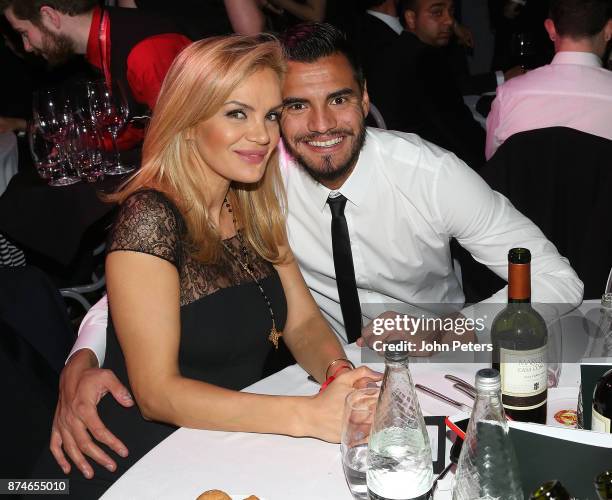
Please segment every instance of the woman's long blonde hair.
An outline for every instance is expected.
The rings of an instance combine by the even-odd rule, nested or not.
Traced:
[[[188,138],[189,130],[216,113],[234,90],[248,77],[259,70],[269,67],[282,79],[285,71],[285,64],[279,42],[271,37],[233,35],[206,39],[191,44],[178,55],[165,77],[144,141],[141,168],[118,192],[107,198],[120,203],[135,192],[144,189],[154,189],[163,193],[176,205],[186,222],[188,242],[193,249],[192,253],[201,262],[215,262],[221,249],[219,231],[211,224],[205,197],[205,179],[200,167],[204,162],[193,141]],[[229,195],[236,221],[242,228],[244,237],[258,254],[270,262],[277,263],[284,257],[279,254],[279,247],[285,240],[285,218],[280,206],[287,206],[284,202],[284,190],[280,177],[276,152],[270,159],[263,177],[255,184],[231,183]]]

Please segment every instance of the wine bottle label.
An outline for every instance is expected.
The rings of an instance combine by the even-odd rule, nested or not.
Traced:
[[[602,415],[593,408],[592,413],[591,430],[596,432],[609,433],[611,432],[611,419],[608,418]]]
[[[526,410],[537,408],[545,404],[547,399],[547,368],[546,357],[547,345],[536,349],[520,351],[500,348],[500,368],[503,402],[504,407],[509,409]]]

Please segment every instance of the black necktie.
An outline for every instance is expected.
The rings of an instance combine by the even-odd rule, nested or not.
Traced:
[[[360,304],[357,291],[349,233],[344,211],[347,200],[343,195],[329,197],[327,201],[330,207],[332,216],[331,227],[334,265],[341,309],[348,341],[351,343],[361,336],[362,320]]]

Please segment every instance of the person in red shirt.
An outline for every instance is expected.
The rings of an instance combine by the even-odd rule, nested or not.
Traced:
[[[132,9],[100,9],[97,0],[0,0],[0,9],[15,30],[21,35],[25,50],[41,55],[52,66],[61,64],[76,54],[84,55],[87,61],[102,72],[107,82],[116,81],[123,82],[130,91],[128,97],[131,115],[148,115],[154,106],[165,75],[176,55],[191,42],[171,20]],[[143,131],[129,126],[120,138],[120,147],[124,148],[134,145],[142,139]]]

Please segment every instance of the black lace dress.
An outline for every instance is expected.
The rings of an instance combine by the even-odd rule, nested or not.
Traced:
[[[226,388],[239,390],[261,379],[264,364],[273,347],[268,338],[271,326],[270,312],[256,284],[233,257],[224,251],[218,264],[203,264],[193,259],[184,241],[184,222],[179,212],[165,196],[155,191],[142,191],[134,194],[123,204],[110,236],[109,251],[127,250],[150,254],[166,260],[176,266],[180,280],[180,302],[181,334],[179,352],[179,366],[183,376],[203,381]],[[136,406],[129,409],[122,408],[111,396],[105,396],[98,407],[101,419],[116,436],[124,442],[130,451],[129,458],[117,460],[119,469],[116,473],[110,473],[101,467],[95,466],[95,479],[91,481],[71,481],[71,491],[85,487],[89,498],[105,490],[130,466],[176,429],[172,426],[144,420]],[[286,320],[286,302],[280,280],[273,266],[248,248],[249,265],[271,301],[279,331],[283,328]],[[104,366],[112,370],[125,385],[129,387],[125,361],[116,336],[112,320],[109,316],[106,356]],[[236,236],[226,241],[240,256],[240,243]]]

